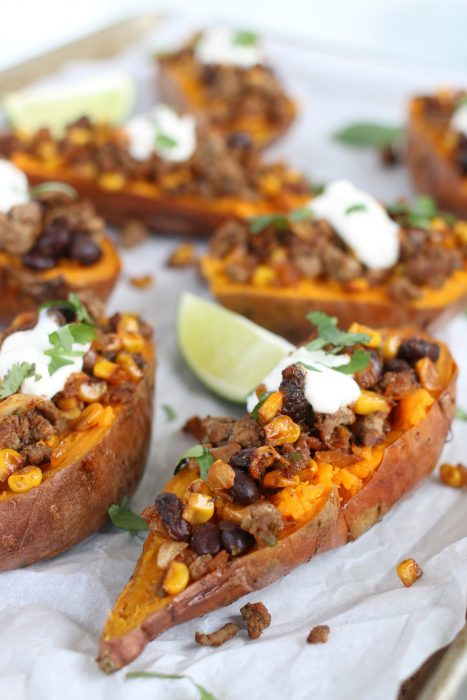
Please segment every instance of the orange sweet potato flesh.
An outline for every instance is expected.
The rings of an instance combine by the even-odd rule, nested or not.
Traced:
[[[306,280],[293,287],[255,287],[250,284],[242,284],[231,281],[222,270],[220,262],[207,256],[202,261],[202,272],[209,285],[211,292],[221,304],[297,344],[306,341],[310,334],[310,325],[305,316],[310,312],[319,310],[338,318],[340,326],[347,327],[354,321],[372,327],[411,325],[432,331],[442,326],[467,305],[467,269],[455,271],[441,289],[424,288],[420,299],[405,303],[391,300],[383,287],[373,287],[364,291],[348,291],[330,283]]]
[[[131,662],[140,654],[148,642],[172,626],[231,603],[240,597],[269,584],[320,552],[340,546],[360,536],[376,523],[391,507],[433,470],[443,447],[455,410],[455,386],[457,367],[443,344],[438,364],[443,386],[421,421],[416,425],[404,430],[405,422],[397,422],[387,439],[379,465],[361,490],[341,504],[334,488],[326,492],[319,509],[311,517],[284,530],[276,546],[257,549],[246,555],[232,560],[225,566],[191,584],[179,595],[159,598],[155,594],[163,579],[163,573],[156,565],[157,553],[163,538],[154,532],[150,533],[133,576],[119,598],[107,622],[101,637],[98,662],[103,671],[112,672]],[[165,489],[181,496],[196,474],[191,467],[185,467],[168,484]],[[413,334],[409,329],[392,331],[402,336]]]
[[[109,238],[104,238],[99,242],[103,255],[98,262],[89,266],[83,266],[71,261],[64,261],[50,270],[42,272],[30,270],[24,267],[18,257],[0,251],[0,324],[7,324],[18,314],[36,309],[38,304],[58,298],[66,298],[69,292],[88,291],[103,302],[110,296],[119,276],[121,265],[117,251]]]
[[[11,158],[12,162],[25,172],[31,184],[57,180],[68,183],[78,192],[81,197],[92,201],[97,211],[107,222],[118,225],[129,219],[136,219],[155,231],[199,236],[211,233],[222,223],[230,218],[243,219],[262,214],[280,211],[289,211],[304,206],[309,200],[309,194],[297,194],[289,192],[280,192],[274,197],[253,202],[227,196],[209,199],[194,195],[172,195],[163,191],[154,184],[143,181],[128,182],[119,190],[108,190],[99,186],[96,178],[79,176],[71,167],[46,164],[26,154],[17,152]]]
[[[454,213],[461,217],[467,217],[467,177],[462,175],[452,160],[447,155],[442,142],[436,136],[423,117],[423,98],[415,98],[410,104],[408,122],[406,132],[406,161],[410,176],[415,187],[421,193],[430,195],[434,198],[441,209]]]
[[[149,448],[151,434],[155,362],[152,344],[148,342],[144,350],[144,355],[148,362],[144,375],[131,401],[114,407],[115,417],[110,426],[97,426],[78,433],[71,433],[65,437],[65,450],[54,467],[44,471],[43,481],[39,486],[21,494],[6,491],[0,492],[0,571],[26,566],[61,553],[94,533],[106,520],[109,506],[135,491],[143,472]]]
[[[180,112],[199,113],[209,116],[209,104],[206,100],[202,85],[194,78],[186,73],[182,67],[162,61],[158,66],[158,91],[163,102],[169,104]],[[287,107],[287,117],[280,123],[274,123],[266,119],[262,114],[244,116],[240,115],[227,123],[217,124],[220,129],[230,133],[245,132],[249,134],[257,147],[264,148],[272,144],[286,132],[296,117],[297,111],[296,105],[292,100],[288,100]]]

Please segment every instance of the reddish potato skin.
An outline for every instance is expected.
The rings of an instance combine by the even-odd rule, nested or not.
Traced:
[[[450,380],[422,422],[405,432],[386,449],[381,463],[373,476],[363,489],[350,499],[340,510],[334,493],[319,516],[284,539],[275,547],[260,549],[229,564],[191,585],[165,608],[150,615],[143,622],[123,636],[111,638],[101,635],[98,665],[106,672],[113,672],[135,659],[150,640],[175,625],[231,603],[243,595],[268,585],[319,553],[342,545],[360,536],[376,523],[390,508],[433,470],[441,452],[455,412],[455,385],[458,371],[454,364]],[[402,335],[410,332],[402,328]]]
[[[314,519],[278,543],[275,547],[260,549],[238,559],[234,559],[226,566],[213,572],[194,583],[177,596],[164,608],[150,615],[145,621],[122,637],[106,639],[102,634],[98,662],[102,670],[108,673],[113,672],[135,659],[142,651],[147,643],[166,630],[173,626],[227,605],[248,593],[270,584],[288,573],[297,566],[311,559],[314,555],[345,543],[347,539],[347,532],[343,518],[340,516],[336,494],[332,493],[320,514]]]
[[[352,297],[351,293],[342,296],[342,300],[302,297],[281,294],[280,290],[263,290],[248,288],[241,290],[238,284],[229,289],[225,283],[218,286],[211,283],[210,288],[212,293],[223,306],[248,318],[264,327],[296,344],[301,344],[310,338],[310,324],[305,315],[313,311],[321,311],[338,318],[338,322],[341,327],[349,327],[353,321],[375,328],[385,327],[412,326],[431,331],[438,329],[465,307],[467,303],[467,292],[452,303],[444,307],[432,307],[420,308],[396,302],[386,304],[370,302]]]
[[[411,107],[406,133],[406,161],[411,179],[417,191],[432,196],[436,201],[440,209],[456,214],[460,217],[467,218],[467,181],[458,170],[443,154],[439,153],[433,141],[424,130],[422,120],[414,114],[415,104]]]
[[[39,486],[25,493],[15,495],[7,500],[0,500],[0,571],[23,567],[59,554],[91,535],[106,521],[109,506],[134,492],[142,475],[149,448],[151,433],[155,362],[153,357],[145,370],[145,377],[140,383],[132,401],[123,405],[114,422],[101,441],[80,459],[57,471]]]

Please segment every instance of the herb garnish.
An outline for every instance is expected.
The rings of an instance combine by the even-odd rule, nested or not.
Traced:
[[[179,680],[188,679],[196,687],[199,693],[199,700],[216,700],[215,696],[204,688],[204,687],[197,683],[188,675],[176,674],[170,674],[155,672],[148,672],[143,671],[139,672],[128,672],[125,677],[127,680],[145,678],[156,678],[170,680]]]
[[[84,345],[92,341],[96,336],[96,332],[93,326],[86,323],[70,323],[49,334],[48,338],[52,346],[50,349],[44,351],[44,354],[49,356],[51,360],[48,365],[48,369],[49,375],[53,375],[57,370],[64,366],[73,364],[72,357],[83,357],[86,351],[73,350],[73,343]]]
[[[336,132],[332,135],[333,139],[350,146],[359,147],[365,147],[379,149],[389,146],[395,146],[399,144],[404,135],[404,129],[401,127],[368,122],[357,123],[351,124]]]
[[[163,404],[162,407],[166,415],[167,421],[171,422],[177,418],[177,416],[176,412],[171,406],[167,404]]]
[[[0,399],[4,399],[18,392],[26,378],[34,376],[36,382],[42,377],[36,374],[36,368],[34,363],[21,362],[13,364],[0,384]]]
[[[214,460],[208,448],[200,444],[198,444],[186,450],[180,457],[175,468],[174,473],[175,475],[190,459],[194,459],[198,462],[200,473],[200,478],[206,481],[209,469]]]
[[[155,136],[155,142],[157,147],[164,151],[169,151],[176,147],[178,143],[175,139],[160,131],[158,131]]]
[[[320,350],[331,344],[333,348],[325,351],[330,354],[338,354],[344,347],[367,342],[371,339],[369,335],[364,333],[356,333],[341,331],[337,326],[337,318],[329,316],[323,312],[318,311],[309,313],[306,317],[317,328],[318,336],[305,346],[308,351]],[[353,353],[349,363],[331,368],[346,374],[351,374],[362,370],[368,365],[371,356],[370,352],[358,349]]]
[[[50,301],[44,303],[39,306],[39,312],[45,308],[59,307],[71,310],[74,314],[77,320],[90,325],[93,327],[94,323],[86,307],[82,302],[78,295],[74,292],[70,292],[67,301],[63,300]]]
[[[312,213],[311,209],[307,207],[303,207],[295,210],[288,214],[280,213],[276,213],[254,216],[249,219],[249,229],[250,233],[255,234],[262,232],[268,226],[273,225],[278,230],[282,230],[286,229],[290,222],[298,222],[303,221],[311,217]]]
[[[236,32],[233,38],[233,44],[240,46],[255,46],[258,42],[259,37],[256,33],[251,31],[245,30],[241,30]]]
[[[429,228],[432,218],[439,217],[445,220],[447,224],[452,224],[456,221],[456,217],[449,213],[440,211],[438,208],[434,199],[427,195],[420,195],[411,206],[408,202],[401,201],[390,204],[387,208],[389,214],[395,215],[402,214],[407,216],[407,223],[411,226],[422,228]]]
[[[119,504],[112,504],[108,510],[108,514],[111,521],[114,526],[120,529],[126,530],[134,534],[138,532],[149,530],[149,527],[145,520],[139,515],[135,513],[127,506],[128,502],[128,498],[124,497]]]
[[[359,372],[367,367],[371,356],[370,352],[359,349],[357,349],[352,354],[350,362],[346,364],[332,368],[342,373],[347,374],[353,374]]]
[[[50,181],[31,186],[29,189],[29,194],[32,199],[39,198],[44,194],[51,192],[55,192],[64,194],[73,199],[78,199],[78,192],[70,185],[66,183],[57,181]]]
[[[455,418],[456,418],[460,420],[467,421],[467,411],[459,407],[456,409]]]
[[[345,214],[348,215],[353,213],[367,211],[367,205],[366,205],[362,203],[358,203],[348,207],[345,211]]]
[[[258,398],[258,401],[254,407],[251,412],[251,415],[256,419],[257,419],[259,414],[258,415],[259,410],[265,401],[270,395],[273,392],[269,391],[263,391]]]

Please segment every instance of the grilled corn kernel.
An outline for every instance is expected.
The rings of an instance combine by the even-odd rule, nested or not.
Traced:
[[[436,366],[431,359],[427,357],[424,357],[417,361],[415,367],[421,386],[431,392],[441,391],[442,386],[440,377]]]
[[[397,567],[397,573],[400,579],[404,586],[409,587],[413,585],[413,583],[423,575],[423,571],[417,562],[413,558],[409,558],[401,562]]]
[[[80,385],[79,390],[79,396],[84,402],[88,403],[92,403],[98,401],[103,397],[107,390],[107,386],[106,382],[85,382]]]
[[[346,289],[353,292],[362,292],[366,291],[369,287],[368,280],[363,277],[358,277],[348,281],[345,285]]]
[[[196,253],[194,245],[189,243],[178,245],[171,253],[167,261],[167,266],[177,268],[187,267],[193,265],[196,261]]]
[[[450,487],[457,488],[467,487],[467,468],[460,464],[454,465],[447,463],[443,463],[440,468],[440,477],[443,482]]]
[[[131,353],[139,353],[143,351],[144,345],[144,341],[142,336],[138,333],[126,333],[122,335],[121,339],[123,347],[125,350]]]
[[[134,315],[130,314],[121,314],[117,324],[117,331],[119,335],[123,335],[127,333],[139,333],[139,324],[137,319]]]
[[[361,393],[353,407],[356,414],[363,415],[368,415],[372,413],[379,412],[389,413],[391,409],[390,405],[384,397],[374,392],[366,390],[361,390]]]
[[[76,426],[76,430],[80,431],[89,429],[98,425],[104,427],[108,425],[112,422],[114,415],[113,410],[111,406],[104,407],[101,403],[96,402],[91,404],[84,409]]]
[[[196,478],[190,483],[185,491],[183,499],[184,502],[187,502],[191,494],[195,493],[202,494],[208,497],[212,497],[212,493],[209,486],[204,480],[200,478]]]
[[[281,186],[281,182],[278,177],[272,174],[269,174],[262,177],[260,183],[260,188],[263,193],[269,196],[275,196],[280,193]]]
[[[384,339],[382,346],[382,351],[384,359],[392,359],[396,357],[399,347],[401,343],[401,339],[396,335],[392,335]]]
[[[166,593],[170,595],[176,595],[181,592],[187,587],[189,580],[189,571],[187,566],[182,562],[172,560],[169,565],[166,576],[165,577],[162,586]]]
[[[58,408],[62,411],[69,411],[76,408],[78,405],[78,400],[76,396],[65,396],[57,399],[57,404]]]
[[[104,358],[100,358],[96,363],[93,370],[94,375],[99,378],[104,379],[109,379],[113,374],[117,368],[117,364],[108,360]]]
[[[123,351],[118,354],[116,360],[117,364],[127,372],[130,377],[133,381],[139,381],[143,376],[143,372],[129,353]]]
[[[252,282],[253,286],[258,287],[264,287],[269,285],[273,283],[275,279],[275,271],[270,267],[266,265],[258,265],[255,270],[252,278]]]
[[[215,507],[213,499],[201,493],[191,493],[188,498],[187,504],[183,512],[183,518],[192,525],[196,525],[204,523],[211,519],[214,513]]]
[[[37,152],[40,158],[45,161],[50,161],[56,158],[57,154],[57,151],[55,143],[50,141],[48,141],[38,145]]]
[[[125,184],[125,178],[121,173],[115,172],[113,173],[105,173],[100,175],[98,179],[98,186],[102,189],[110,191],[117,191],[122,189]]]
[[[24,465],[24,458],[15,450],[7,448],[0,450],[0,482],[5,481],[10,474]]]
[[[258,415],[265,423],[270,421],[282,409],[283,405],[283,394],[279,391],[275,391],[270,394],[265,400],[257,411]]]
[[[459,221],[454,225],[454,230],[455,234],[459,237],[462,243],[467,244],[467,221]]]
[[[29,466],[18,470],[9,476],[8,481],[8,485],[11,490],[17,493],[27,492],[33,488],[39,486],[42,480],[42,472],[39,467]]]
[[[91,138],[91,134],[90,130],[82,127],[75,126],[67,129],[67,140],[74,145],[84,145],[88,143]]]
[[[229,464],[219,458],[218,460],[214,461],[209,470],[207,480],[208,486],[213,489],[229,489],[234,485],[235,477],[235,473],[233,469]]]
[[[382,338],[381,333],[371,328],[361,324],[357,323],[352,323],[349,328],[349,332],[354,333],[362,333],[370,336],[370,340],[362,343],[364,345],[371,348],[376,348],[380,346],[382,342]]]
[[[168,541],[170,542],[163,542],[160,547],[158,552],[157,559],[157,564],[158,568],[162,569],[166,569],[175,557],[188,547],[188,543],[184,542]]]
[[[282,415],[274,418],[264,427],[267,443],[274,446],[294,443],[297,441],[300,435],[300,428],[288,415]]]

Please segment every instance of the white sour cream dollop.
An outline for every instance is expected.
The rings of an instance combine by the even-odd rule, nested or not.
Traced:
[[[179,116],[176,112],[166,105],[158,105],[148,113],[137,115],[128,121],[124,127],[129,141],[129,151],[132,157],[142,161],[148,158],[155,152],[166,161],[181,162],[188,160],[196,150],[196,125],[195,118],[190,115]]]
[[[0,212],[4,213],[8,213],[12,207],[20,204],[24,204],[30,201],[28,180],[25,174],[18,168],[10,162],[0,158]]]
[[[455,110],[451,118],[450,123],[450,127],[454,130],[463,134],[467,137],[467,100],[458,106]]]
[[[84,354],[90,349],[90,343],[82,344],[74,343],[72,347],[73,351],[81,351],[83,355],[70,357],[71,364],[60,368],[49,376],[48,366],[51,358],[43,352],[51,347],[49,335],[59,329],[59,325],[50,313],[46,309],[40,312],[37,324],[34,328],[14,333],[6,337],[0,349],[0,377],[3,379],[13,365],[24,362],[35,364],[35,374],[41,377],[36,380],[35,376],[27,377],[21,387],[21,392],[28,395],[43,396],[50,399],[58,392],[63,390],[68,379],[73,373],[82,371]]]
[[[312,200],[309,205],[315,218],[321,218],[327,220],[333,227],[338,235],[353,251],[359,260],[370,269],[379,270],[390,268],[398,262],[400,250],[399,226],[392,220],[379,202],[370,195],[354,186],[349,180],[338,180],[329,184],[321,195]]]
[[[246,33],[226,28],[212,28],[203,32],[195,47],[195,57],[200,63],[207,64],[211,64],[230,65],[245,69],[258,65],[263,63],[263,51],[257,40],[250,43],[242,43],[242,36]]]
[[[361,393],[360,388],[351,375],[340,372],[332,368],[348,364],[350,360],[349,356],[328,354],[321,350],[310,351],[303,347],[296,350],[279,362],[276,366],[262,381],[268,391],[277,391],[282,380],[282,371],[290,365],[302,363],[301,368],[305,374],[305,397],[316,413],[335,414],[340,408],[351,405],[357,400]],[[247,410],[251,413],[258,400],[257,396],[254,391],[247,399]],[[307,369],[304,365],[312,366],[315,369]]]

